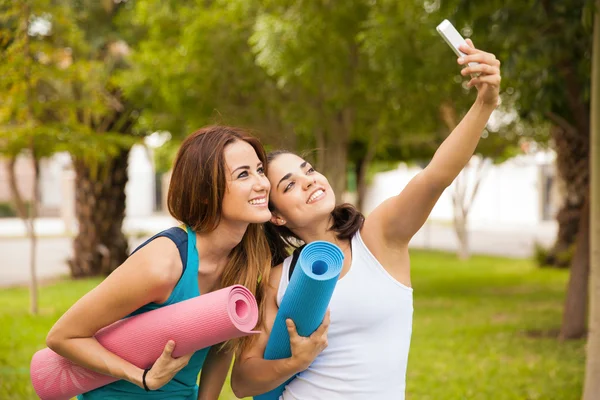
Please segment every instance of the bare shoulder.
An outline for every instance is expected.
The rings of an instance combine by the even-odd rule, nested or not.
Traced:
[[[384,218],[382,206],[375,210],[366,218],[364,223],[360,230],[360,236],[364,244],[375,257],[380,261],[380,255],[387,250],[389,250],[385,239],[380,220]]]
[[[127,258],[120,266],[99,285],[105,295],[127,288],[127,292],[132,294],[137,292],[139,298],[140,294],[144,294],[143,298],[148,299],[152,302],[161,303],[167,300],[180,278],[183,270],[182,262],[176,244],[167,237],[158,237],[150,242]]]
[[[397,227],[398,225],[402,225],[403,221],[399,221],[397,216],[398,202],[399,196],[394,196],[385,200],[374,209],[370,213],[366,218],[361,232],[363,239],[368,238],[372,238],[376,242],[381,244],[385,242],[387,246],[393,246],[398,249],[404,248],[408,241],[403,241],[391,238],[389,232],[391,226]]]
[[[410,261],[408,247],[408,243],[404,244],[395,243],[391,244],[385,240],[383,233],[377,226],[374,227],[368,217],[360,231],[360,235],[363,242],[369,251],[390,275],[397,281],[406,286],[411,286],[410,271]]]
[[[269,280],[268,291],[274,291],[275,295],[276,295],[279,288],[283,267],[283,263],[271,268],[271,270]]]
[[[141,273],[148,281],[152,282],[156,285],[172,289],[178,282],[183,270],[183,267],[179,251],[175,243],[166,237],[160,237],[155,239],[129,257],[115,272],[120,269],[124,272],[127,270],[134,270],[139,277]]]

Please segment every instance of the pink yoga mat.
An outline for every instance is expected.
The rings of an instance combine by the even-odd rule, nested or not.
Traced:
[[[236,285],[227,288],[121,320],[99,331],[96,335],[97,340],[107,349],[140,368],[149,368],[160,356],[168,340],[174,340],[176,344],[173,356],[178,357],[221,342],[251,334],[258,320],[258,310],[256,300],[250,291],[242,286]],[[46,348],[35,353],[30,366],[31,379],[36,392],[42,400],[67,400],[77,395],[117,381],[116,378],[98,373],[79,366]]]

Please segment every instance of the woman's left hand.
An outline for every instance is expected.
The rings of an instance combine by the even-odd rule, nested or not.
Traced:
[[[499,101],[499,91],[501,79],[500,70],[500,61],[496,59],[495,55],[475,48],[471,39],[466,39],[468,46],[463,45],[459,48],[466,56],[459,58],[457,63],[467,66],[460,71],[463,76],[479,73],[479,76],[473,77],[466,86],[470,87],[475,86],[478,92],[477,99],[487,105],[497,106]],[[467,64],[471,62],[476,62],[479,64],[472,66]]]

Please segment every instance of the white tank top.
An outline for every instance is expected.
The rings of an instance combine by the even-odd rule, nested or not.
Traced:
[[[412,330],[413,301],[411,288],[400,283],[390,275],[368,249],[358,231],[352,239],[352,263],[348,272],[338,281],[330,303],[330,326],[328,332],[328,347],[318,356],[307,370],[302,372],[287,385],[280,400],[403,400],[405,396],[406,371]],[[277,298],[279,306],[289,282],[290,255],[284,262]]]

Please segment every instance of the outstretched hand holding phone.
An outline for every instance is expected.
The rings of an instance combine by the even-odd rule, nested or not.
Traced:
[[[457,64],[467,66],[460,71],[463,76],[471,75],[472,79],[467,83],[467,87],[475,86],[478,91],[478,99],[485,104],[498,105],[499,97],[499,88],[501,80],[500,71],[500,61],[496,59],[495,55],[490,53],[485,52],[476,48],[470,39],[464,39],[456,29],[448,20],[445,20],[435,28],[458,56]]]

